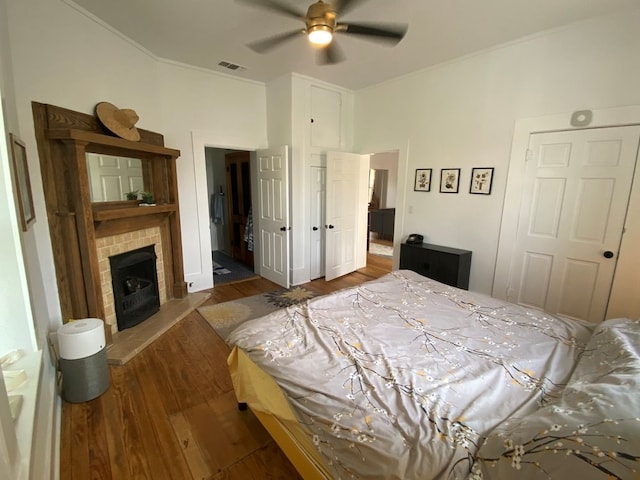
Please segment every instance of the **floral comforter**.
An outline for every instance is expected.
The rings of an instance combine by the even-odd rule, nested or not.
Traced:
[[[640,453],[640,323],[627,320],[608,321],[598,326],[561,319],[482,295],[453,288],[408,271],[398,271],[372,282],[324,296],[240,325],[227,339],[247,353],[253,361],[276,380],[334,478],[447,479],[482,478],[567,478],[579,475],[581,479],[637,478]]]

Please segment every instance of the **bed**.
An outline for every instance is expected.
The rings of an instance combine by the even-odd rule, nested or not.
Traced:
[[[238,401],[249,405],[305,478],[465,479],[546,478],[619,479],[640,478],[640,320],[612,319],[598,325],[559,318],[483,295],[451,287],[403,269],[359,286],[332,293],[242,324],[226,340],[233,346],[229,364]]]

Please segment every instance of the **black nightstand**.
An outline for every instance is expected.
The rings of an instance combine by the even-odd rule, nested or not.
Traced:
[[[443,246],[423,243],[419,244],[412,244],[402,243],[401,247],[400,260],[400,269],[408,269],[448,285],[468,290],[472,251],[464,250]]]

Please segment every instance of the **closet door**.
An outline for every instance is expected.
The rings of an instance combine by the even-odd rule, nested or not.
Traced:
[[[362,155],[340,152],[328,152],[327,157],[326,216],[325,227],[326,241],[325,278],[328,281],[366,266],[366,254],[368,199],[369,155]]]
[[[340,92],[338,92],[317,86],[311,86],[311,114],[310,143],[311,147],[317,147],[331,149],[340,149],[342,139],[341,132],[342,128],[341,119],[342,98]]]

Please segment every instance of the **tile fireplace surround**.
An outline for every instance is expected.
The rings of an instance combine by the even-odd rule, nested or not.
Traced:
[[[108,363],[117,364],[124,364],[208,298],[210,294],[204,293],[193,293],[182,299],[168,300],[166,284],[161,230],[159,226],[96,239],[96,246],[100,269],[100,275],[105,315],[105,323],[112,333],[113,342],[107,348]],[[112,282],[109,257],[115,255],[140,248],[150,245],[155,245],[158,286],[160,301],[160,311],[137,325],[122,331],[118,331],[114,302]]]
[[[96,239],[96,246],[98,258],[105,315],[104,321],[114,335],[118,331],[114,300],[109,257],[150,245],[155,245],[158,288],[161,306],[167,301],[167,297],[162,246],[161,232],[159,226],[145,229]]]

